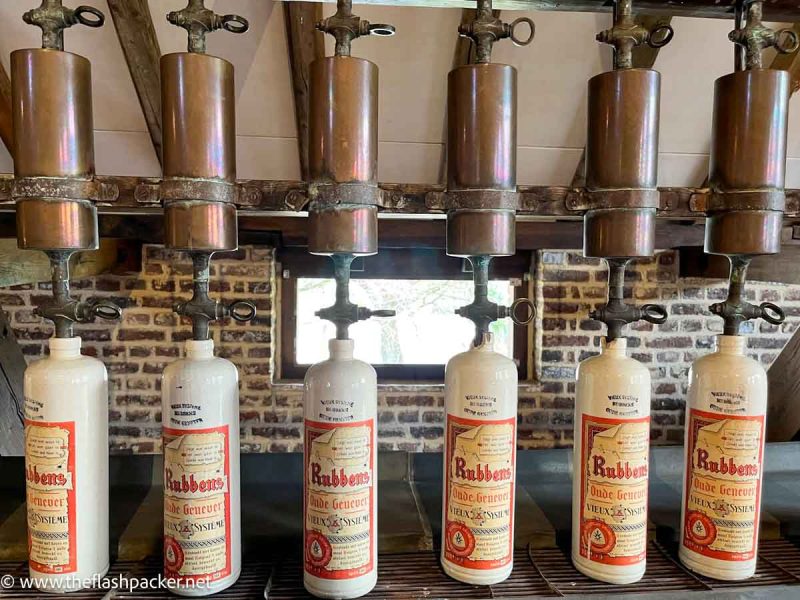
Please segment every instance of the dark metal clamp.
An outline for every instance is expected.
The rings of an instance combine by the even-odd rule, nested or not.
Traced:
[[[247,19],[241,16],[233,14],[219,15],[204,6],[204,0],[189,0],[188,5],[179,11],[172,11],[167,14],[167,20],[172,24],[186,29],[188,33],[188,52],[204,54],[206,50],[206,34],[222,28],[229,32],[238,34],[245,33],[249,27],[249,23]]]

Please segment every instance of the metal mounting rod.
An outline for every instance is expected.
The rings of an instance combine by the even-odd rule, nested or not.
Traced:
[[[254,304],[248,301],[238,300],[226,305],[209,297],[210,264],[211,252],[190,252],[193,264],[193,295],[189,301],[176,303],[172,309],[179,315],[188,317],[192,322],[193,339],[200,341],[209,339],[209,325],[210,321],[231,317],[236,321],[243,322],[252,320],[256,315],[256,308]]]
[[[193,53],[205,54],[206,50],[206,34],[219,29],[224,29],[229,32],[238,34],[247,32],[249,25],[248,20],[241,16],[233,14],[218,15],[204,6],[204,0],[189,0],[187,6],[181,10],[168,13],[167,20],[172,24],[184,28],[188,33],[188,52]]]
[[[329,307],[324,308],[316,312],[315,315],[334,324],[336,328],[336,339],[342,340],[349,339],[349,326],[359,321],[374,317],[388,317],[395,316],[396,312],[388,309],[374,310],[356,305],[350,302],[349,293],[349,288],[351,268],[355,255],[350,253],[335,253],[330,255],[334,265],[334,277],[336,289],[335,303]]]
[[[509,24],[494,16],[492,8],[492,0],[477,0],[476,18],[471,23],[462,23],[459,27],[459,35],[470,39],[475,45],[475,63],[480,64],[486,64],[490,62],[492,49],[494,42],[509,37],[516,46],[525,46],[531,43],[535,35],[535,23],[528,17],[518,18]],[[529,36],[524,39],[516,37],[515,28],[524,22],[529,28]]]
[[[666,321],[668,316],[665,308],[655,304],[647,304],[640,306],[626,305],[624,298],[625,269],[630,260],[629,258],[605,258],[608,265],[608,300],[606,304],[590,312],[589,318],[605,323],[607,327],[606,341],[611,341],[622,337],[622,328],[627,324],[641,320],[656,324],[662,324]]]
[[[331,35],[336,39],[335,50],[335,56],[351,56],[351,42],[358,37],[369,35],[390,36],[395,34],[395,27],[388,24],[373,24],[352,13],[352,0],[337,0],[337,10],[335,14],[317,23],[316,28],[320,31]]]
[[[73,323],[92,323],[96,317],[109,320],[117,320],[121,315],[121,307],[109,300],[97,300],[93,299],[81,302],[70,297],[69,274],[69,261],[73,251],[52,250],[46,252],[51,262],[51,275],[53,300],[36,308],[34,313],[53,322],[55,326],[55,338],[73,338]]]
[[[646,44],[653,48],[661,48],[670,42],[674,34],[673,28],[668,24],[660,24],[650,30],[637,23],[632,12],[632,0],[619,0],[613,3],[613,27],[597,34],[596,40],[610,45],[614,47],[614,70],[633,68],[633,48],[640,45]]]
[[[728,257],[730,262],[730,270],[728,296],[724,302],[712,304],[709,308],[712,313],[723,318],[724,322],[724,334],[729,336],[740,335],[740,325],[747,320],[761,318],[772,324],[781,324],[785,319],[785,314],[781,308],[771,302],[764,302],[759,305],[753,305],[745,300],[745,289],[747,270],[752,259],[752,256],[734,255]]]
[[[510,317],[516,325],[526,325],[532,321],[535,315],[535,307],[529,298],[519,298],[510,306],[504,306],[493,302],[488,298],[489,268],[492,256],[484,255],[467,257],[473,269],[474,296],[472,303],[459,308],[455,311],[458,315],[471,320],[475,323],[476,329],[474,345],[479,345],[483,339],[484,334],[488,333],[490,324],[497,319]],[[519,306],[526,306],[529,310],[528,316],[523,319],[516,314]]]

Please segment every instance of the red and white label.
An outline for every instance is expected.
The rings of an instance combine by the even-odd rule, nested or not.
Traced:
[[[215,581],[231,575],[231,553],[229,463],[229,436],[228,425],[205,429],[185,430],[163,427],[164,464],[164,575],[183,582],[196,581]]]
[[[45,422],[25,419],[25,457],[29,560],[32,568],[40,573],[55,574],[74,573],[77,569],[77,542],[75,485],[75,422]]]
[[[683,543],[686,548],[707,557],[734,562],[752,560],[756,555],[758,527],[760,517],[761,479],[763,460],[764,416],[742,416],[724,415],[689,409],[688,462],[686,473],[685,517]]]
[[[446,460],[444,557],[452,563],[468,569],[489,570],[504,567],[513,560],[513,527],[516,439],[516,418],[492,421],[466,419],[447,414]]]
[[[583,414],[581,418],[582,450],[580,469],[581,484],[580,511],[580,555],[594,562],[610,565],[634,565],[646,560],[648,481],[649,417],[637,419],[617,419],[598,417]]]
[[[323,579],[339,580],[354,579],[374,570],[375,532],[374,498],[375,486],[373,467],[374,455],[374,418],[365,421],[345,423],[329,423],[305,420],[305,449],[304,506],[305,572]]]

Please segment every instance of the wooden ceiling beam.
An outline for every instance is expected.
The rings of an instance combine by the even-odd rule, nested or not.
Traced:
[[[11,82],[5,68],[0,63],[0,138],[7,149],[13,158],[13,130],[12,107]]]
[[[655,64],[660,48],[653,48],[647,45],[638,46],[633,49],[633,68],[651,69]],[[638,24],[651,31],[662,25],[670,25],[672,17],[661,17],[655,16],[637,15],[635,19]],[[586,149],[584,148],[578,163],[571,182],[571,187],[585,187],[585,171]],[[639,9],[638,2],[636,6],[637,12]]]
[[[108,5],[142,110],[156,155],[160,164],[162,159],[162,138],[160,72],[160,60],[161,54],[147,0],[108,0]]]
[[[301,177],[304,181],[308,180],[309,172],[308,154],[309,134],[309,68],[312,61],[325,56],[324,36],[316,30],[316,23],[322,19],[322,4],[315,2],[303,2],[289,1],[283,5],[294,96],[294,103]]]

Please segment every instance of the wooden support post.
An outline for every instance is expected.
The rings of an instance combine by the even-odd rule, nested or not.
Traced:
[[[654,65],[660,48],[652,48],[646,45],[636,46],[633,50],[633,68],[651,69]],[[668,25],[671,21],[672,17],[658,17],[637,15],[635,19],[638,24],[651,31],[660,25]],[[584,147],[570,185],[572,187],[585,187],[585,169],[586,151]]]
[[[13,131],[12,108],[11,83],[8,75],[4,67],[0,63],[0,137],[13,159]]]
[[[800,329],[798,329],[783,349],[768,371],[768,409],[766,423],[766,441],[771,442],[782,442],[792,440],[800,430],[800,379]]]
[[[323,35],[316,31],[316,23],[322,19],[322,4],[314,2],[292,1],[283,4],[288,47],[292,77],[300,168],[302,179],[307,181],[309,173],[308,156],[309,114],[309,67],[312,61],[325,56]]]
[[[145,119],[155,152],[160,163],[162,159],[162,134],[160,88],[160,60],[161,54],[147,0],[108,0],[108,5]]]

